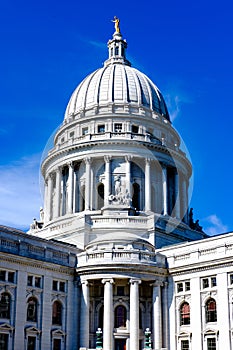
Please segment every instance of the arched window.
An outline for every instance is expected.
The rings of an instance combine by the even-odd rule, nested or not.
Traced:
[[[59,301],[55,301],[53,304],[52,313],[52,324],[61,325],[62,325],[62,305]]]
[[[133,189],[132,206],[137,209],[135,210],[140,210],[140,188],[139,184],[135,183],[133,183]]]
[[[209,298],[211,299],[208,299],[205,306],[206,318],[206,322],[216,322],[217,320],[217,311],[216,302],[213,298]]]
[[[115,328],[124,327],[126,327],[126,308],[124,306],[120,305],[115,308]]]
[[[28,299],[27,314],[27,321],[37,322],[37,299],[35,297],[31,297]]]
[[[98,194],[98,203],[97,207],[99,207],[96,209],[101,209],[104,205],[104,186],[101,182],[98,186],[97,190]]]
[[[9,293],[5,292],[0,295],[0,318],[3,318],[10,319],[10,311],[11,297]]]
[[[103,331],[103,324],[104,310],[104,306],[102,305],[99,310],[98,324],[98,328],[101,328]]]
[[[190,305],[186,302],[182,303],[182,304],[180,308],[180,325],[189,325],[190,323]]]

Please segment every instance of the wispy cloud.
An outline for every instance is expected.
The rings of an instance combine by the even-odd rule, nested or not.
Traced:
[[[164,95],[169,112],[171,120],[172,121],[174,121],[182,112],[182,105],[185,104],[189,104],[193,102],[190,96],[187,96],[187,94],[181,91],[183,90],[178,86],[177,88],[175,87],[172,88],[166,93]]]
[[[38,216],[40,205],[41,207],[41,199],[39,185],[39,177],[40,155],[36,154],[29,157],[25,157],[21,159],[6,165],[0,167],[0,224],[12,226],[18,228],[28,228],[34,217]]]
[[[205,231],[208,235],[213,236],[218,234],[225,233],[229,230],[228,229],[227,225],[223,224],[221,220],[216,214],[213,214],[204,219],[204,220],[207,224],[207,228],[206,226]]]

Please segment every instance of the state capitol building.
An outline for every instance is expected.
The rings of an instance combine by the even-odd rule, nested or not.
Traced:
[[[63,123],[54,136],[53,145],[42,162],[41,171],[44,181],[44,208],[40,210],[40,219],[34,220],[27,233],[10,227],[0,226],[0,350],[87,350],[92,349],[115,350],[232,350],[233,344],[233,233],[209,237],[205,234],[189,208],[188,192],[192,166],[181,145],[180,136],[172,126],[166,104],[160,91],[148,77],[131,65],[126,56],[127,43],[122,37],[118,20],[115,16],[115,31],[108,43],[108,57],[103,66],[86,77],[75,89],[67,106]]]

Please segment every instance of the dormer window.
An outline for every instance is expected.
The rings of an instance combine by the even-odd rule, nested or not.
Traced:
[[[136,125],[132,125],[132,133],[138,133],[139,131],[139,127]]]
[[[122,132],[122,124],[120,123],[116,123],[114,126],[114,131],[118,133]]]

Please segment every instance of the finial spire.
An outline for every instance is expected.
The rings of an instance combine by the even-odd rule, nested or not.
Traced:
[[[115,15],[113,20],[111,20],[115,25],[115,31],[112,39],[108,41],[109,56],[108,60],[105,61],[105,65],[113,64],[118,63],[120,64],[131,65],[129,61],[126,59],[125,52],[127,47],[127,43],[126,40],[123,40],[122,35],[120,31],[120,19],[116,16]]]
[[[120,34],[120,19],[118,17],[114,16],[114,19],[111,21],[115,23],[115,33]]]

